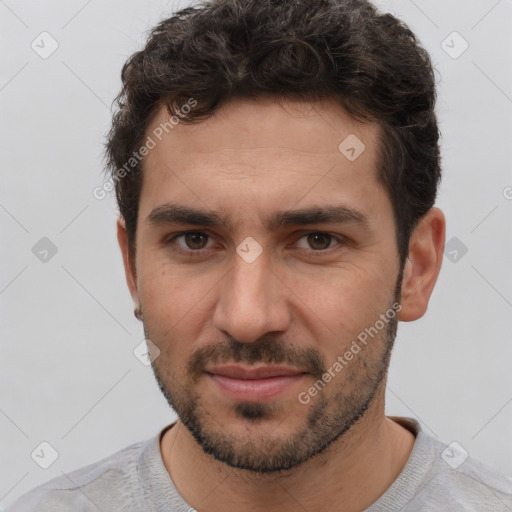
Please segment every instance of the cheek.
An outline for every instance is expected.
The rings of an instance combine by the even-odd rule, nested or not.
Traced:
[[[373,325],[392,303],[392,296],[389,291],[393,288],[393,284],[383,277],[383,272],[366,268],[364,271],[330,270],[328,278],[316,279],[295,278],[291,288],[300,299],[295,302],[302,318],[300,322],[308,324],[319,346],[323,345],[326,351],[330,353],[338,352],[348,345],[363,331]]]
[[[180,271],[178,267],[165,264],[145,265],[145,271],[141,275],[139,281],[139,290],[143,310],[146,333],[149,339],[158,346],[164,356],[170,352],[178,359],[185,357],[194,347],[195,341],[201,338],[201,329],[208,323],[208,319],[211,314],[211,295],[214,291],[215,284],[218,280],[211,279],[207,276],[192,275],[188,270]]]
[[[199,290],[188,285],[179,282],[175,279],[167,279],[163,276],[158,279],[144,281],[141,287],[141,299],[145,321],[162,331],[169,331],[169,329],[175,329],[187,323],[190,323],[198,314],[204,293]]]
[[[202,279],[198,279],[197,272],[183,266],[169,264],[164,251],[153,251],[148,250],[141,259],[139,268],[141,269],[138,276],[138,287],[142,302],[146,312],[166,322],[175,318],[179,318],[194,307],[205,293],[206,282]]]

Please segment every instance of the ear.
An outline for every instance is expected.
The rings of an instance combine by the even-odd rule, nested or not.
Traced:
[[[117,238],[122,254],[127,284],[134,303],[134,307],[138,308],[140,305],[137,287],[136,268],[135,263],[130,256],[127,233],[124,220],[122,217],[118,217],[117,224]]]
[[[409,247],[409,254],[405,264],[401,290],[401,303],[402,307],[397,318],[402,321],[412,321],[421,318],[427,310],[428,303],[441,269],[445,240],[446,222],[443,212],[437,208],[431,208],[419,221],[411,236]]]

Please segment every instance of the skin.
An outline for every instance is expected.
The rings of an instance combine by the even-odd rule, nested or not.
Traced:
[[[305,405],[296,398],[307,389],[348,349],[359,334],[371,326],[399,299],[401,307],[396,319],[410,322],[423,316],[440,270],[445,236],[445,219],[440,209],[432,208],[420,221],[412,235],[401,282],[392,203],[376,175],[379,125],[357,123],[342,107],[331,101],[309,103],[260,97],[255,101],[231,100],[211,118],[196,125],[179,124],[146,156],[137,230],[135,262],[130,259],[123,219],[118,220],[118,238],[124,261],[127,281],[135,306],[141,308],[146,336],[161,352],[152,363],[157,382],[180,418],[161,440],[162,460],[179,493],[195,510],[213,512],[237,509],[248,512],[331,509],[357,512],[373,504],[395,480],[408,459],[414,443],[414,435],[384,414],[385,385],[390,352],[397,325],[387,325]],[[249,403],[228,398],[204,372],[206,364],[235,362],[246,367],[277,363],[279,354],[282,363],[308,373],[275,398]],[[270,230],[265,220],[278,211],[327,206],[345,206],[364,214],[368,223],[346,222],[293,225]],[[148,222],[152,211],[169,202],[230,216],[230,227]],[[365,143],[365,151],[354,161],[349,161],[337,147],[351,133]],[[250,264],[235,251],[248,236],[256,239],[263,252]],[[169,237],[187,230],[207,234],[170,241]],[[148,134],[167,118],[162,108],[148,129]],[[307,235],[321,232],[327,236],[312,239]]]

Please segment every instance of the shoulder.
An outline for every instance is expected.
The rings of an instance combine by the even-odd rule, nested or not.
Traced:
[[[472,457],[457,443],[444,444],[437,441],[433,441],[438,445],[436,451],[438,455],[437,460],[432,469],[431,478],[426,487],[431,495],[439,497],[439,506],[445,506],[449,504],[455,506],[464,506],[464,510],[479,512],[490,511],[495,512],[512,510],[512,479],[488,465]]]
[[[96,462],[68,473],[64,473],[33,489],[19,498],[5,512],[61,512],[73,510],[87,511],[112,510],[112,505],[116,511],[128,510],[125,506],[132,506],[137,503],[139,487],[138,482],[137,466],[139,455],[149,440],[132,444],[115,453]]]
[[[416,435],[416,441],[408,461],[399,476],[386,493],[370,510],[374,512],[382,510],[399,510],[421,512],[436,510],[440,511],[489,512],[512,512],[512,478],[500,472],[488,465],[470,456],[466,450],[457,442],[445,443],[426,433],[416,419],[391,417]]]

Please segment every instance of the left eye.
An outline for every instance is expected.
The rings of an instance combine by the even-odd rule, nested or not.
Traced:
[[[341,241],[332,235],[326,233],[318,232],[310,233],[300,238],[300,240],[306,240],[306,244],[310,247],[300,247],[306,249],[312,249],[316,251],[320,251],[328,249],[332,247],[331,243],[336,242],[340,243]]]

